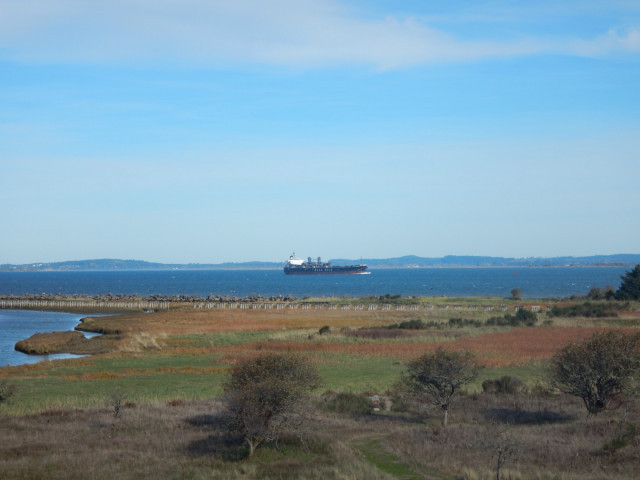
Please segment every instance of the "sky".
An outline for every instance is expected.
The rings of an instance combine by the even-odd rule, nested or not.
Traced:
[[[294,250],[298,256],[359,259],[403,256],[486,255],[518,258],[640,253],[640,3],[636,0],[435,1],[347,0],[108,0],[0,0],[0,201],[4,211],[0,237],[0,265],[105,258],[133,259],[167,263],[208,263],[286,260]]]

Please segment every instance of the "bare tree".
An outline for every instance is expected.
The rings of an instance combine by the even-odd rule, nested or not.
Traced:
[[[442,423],[445,428],[448,423],[448,411],[454,396],[462,387],[476,378],[478,369],[474,362],[474,357],[471,352],[463,351],[446,351],[440,348],[433,353],[427,353],[409,363],[407,376],[403,379],[412,392],[429,400],[432,404],[440,406],[443,411],[443,418]]]
[[[512,439],[506,436],[501,435],[496,437],[496,441],[494,445],[494,456],[496,463],[496,480],[502,480],[502,470],[506,464],[516,458],[519,452],[519,449]]]
[[[119,422],[122,416],[122,409],[124,404],[125,396],[123,392],[119,391],[115,391],[109,396],[110,403],[112,407],[112,420],[109,437],[110,436],[114,435],[118,427]]]
[[[628,335],[615,331],[610,331],[603,333],[597,333],[587,340],[569,344],[558,352],[551,360],[550,375],[553,385],[564,393],[578,397],[582,399],[589,414],[597,414],[607,408],[616,396],[633,393],[632,386],[633,375],[640,369],[640,332]]]
[[[233,417],[232,427],[242,434],[249,447],[249,457],[252,457],[257,447],[264,442],[276,440],[279,432],[291,423],[294,416],[296,406],[308,392],[317,387],[319,383],[319,376],[315,367],[303,357],[290,354],[266,354],[242,363],[233,368],[230,379],[225,385],[226,400]]]

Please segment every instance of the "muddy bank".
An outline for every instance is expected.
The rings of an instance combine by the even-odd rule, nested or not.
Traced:
[[[66,354],[87,355],[92,355],[102,353],[106,353],[112,351],[120,337],[113,335],[106,335],[89,338],[86,338],[83,333],[76,331],[57,331],[59,332],[37,333],[26,339],[19,341],[15,344],[15,349],[20,352],[32,355]]]
[[[80,320],[80,324],[76,326],[74,331],[58,331],[42,333],[37,333],[28,338],[18,341],[14,347],[16,351],[31,355],[69,354],[82,355],[91,355],[109,353],[117,350],[126,336],[147,329],[153,330],[147,322],[139,322],[138,319],[145,319],[153,315],[143,314],[127,314],[123,315],[108,315],[93,317],[85,317]],[[83,332],[101,334],[87,339]]]

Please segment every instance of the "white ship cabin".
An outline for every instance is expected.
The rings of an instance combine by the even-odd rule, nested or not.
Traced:
[[[304,262],[304,260],[295,257],[295,254],[292,254],[289,258],[288,264],[295,266],[299,266],[303,264]]]

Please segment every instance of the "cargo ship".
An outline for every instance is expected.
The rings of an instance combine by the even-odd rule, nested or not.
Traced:
[[[349,265],[339,266],[330,264],[330,262],[322,262],[319,256],[316,261],[312,261],[311,257],[308,257],[307,261],[295,257],[295,253],[289,257],[284,267],[284,273],[288,275],[304,275],[327,274],[360,274],[371,273],[366,271],[368,267],[364,264]]]

